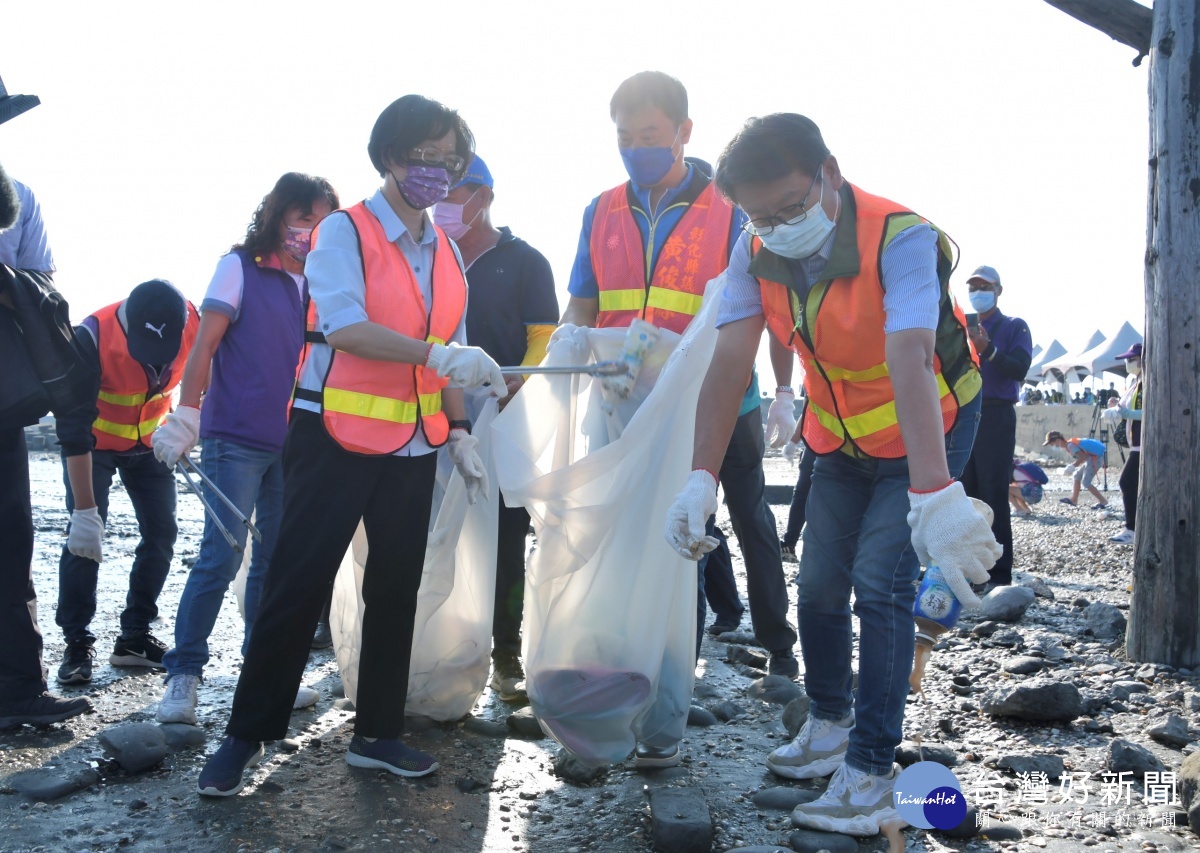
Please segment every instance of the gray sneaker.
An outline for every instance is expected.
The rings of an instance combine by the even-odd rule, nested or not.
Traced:
[[[832,721],[814,718],[810,715],[802,728],[792,742],[772,752],[766,760],[768,768],[778,776],[794,779],[807,779],[825,777],[839,768],[842,764],[847,747],[849,734],[854,726],[854,717],[852,713],[841,721]]]
[[[870,836],[879,834],[881,822],[898,818],[893,801],[894,783],[899,769],[895,764],[887,776],[875,776],[851,767],[843,763],[833,775],[824,794],[813,802],[799,805],[793,810],[791,818],[793,825],[804,828],[857,836]]]
[[[198,676],[187,674],[178,674],[168,677],[165,690],[156,712],[156,721],[160,723],[180,723],[195,726],[197,722],[196,710],[197,702],[197,688],[202,679]]]

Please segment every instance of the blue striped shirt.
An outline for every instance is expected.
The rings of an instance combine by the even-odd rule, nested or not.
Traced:
[[[881,277],[884,289],[885,333],[889,334],[908,329],[937,329],[941,288],[937,273],[937,237],[934,229],[924,223],[902,230],[884,249],[881,261]],[[763,314],[760,285],[749,273],[751,235],[743,233],[732,251],[728,270],[729,280],[717,322],[718,327],[743,319]],[[837,231],[835,227],[819,250],[808,258],[791,261],[791,266],[798,282],[807,290],[822,272],[830,256]]]

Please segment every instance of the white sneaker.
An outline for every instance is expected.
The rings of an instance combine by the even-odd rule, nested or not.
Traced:
[[[857,836],[871,836],[879,833],[880,823],[898,817],[893,804],[893,790],[899,767],[894,766],[887,776],[875,776],[851,767],[843,763],[833,775],[824,794],[813,802],[799,805],[793,810],[791,819],[794,826]]]
[[[849,733],[854,728],[854,717],[852,712],[840,721],[817,719],[810,715],[801,730],[791,743],[773,751],[766,760],[767,767],[778,776],[794,779],[819,778],[830,774],[842,765],[848,742]]]
[[[197,724],[196,710],[197,702],[197,689],[202,677],[186,674],[178,674],[168,677],[164,694],[156,712],[156,720],[160,723],[181,723],[194,726]]]
[[[1133,544],[1135,539],[1135,535],[1134,531],[1127,529],[1123,529],[1121,532],[1109,538],[1109,541],[1118,544]]]
[[[313,705],[318,701],[320,696],[319,692],[312,688],[302,685],[298,689],[293,706],[293,710],[307,708]]]

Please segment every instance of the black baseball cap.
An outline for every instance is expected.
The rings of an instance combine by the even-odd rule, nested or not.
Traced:
[[[188,314],[186,298],[174,285],[164,280],[150,280],[135,287],[125,301],[128,349],[131,356],[140,363],[159,366],[172,362],[178,355]]]

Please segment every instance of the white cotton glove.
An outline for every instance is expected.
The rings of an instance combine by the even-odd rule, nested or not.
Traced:
[[[707,520],[717,511],[717,481],[707,470],[697,469],[692,471],[683,490],[677,495],[667,514],[665,536],[672,549],[687,559],[697,561],[705,554],[717,547],[718,540],[706,534]]]
[[[1003,554],[1003,549],[996,541],[988,522],[977,513],[960,482],[955,481],[941,490],[926,495],[909,491],[910,509],[907,519],[912,530],[911,541],[921,565],[938,565],[952,591],[965,608],[979,608],[981,603],[970,587],[971,583],[983,583],[989,580],[989,570]]]
[[[475,505],[481,492],[487,498],[489,482],[484,464],[477,451],[478,439],[463,429],[453,429],[450,433],[448,444],[448,452],[466,485],[468,504]]]
[[[171,412],[151,435],[151,442],[155,458],[164,464],[169,468],[173,469],[180,459],[191,451],[199,440],[200,410],[194,407],[181,405],[175,411]]]
[[[573,337],[577,329],[581,328],[579,325],[565,323],[558,326],[552,334],[547,345],[547,350],[554,346],[554,344],[565,339],[569,339]]]
[[[86,509],[77,509],[72,512],[70,520],[70,531],[67,543],[68,550],[71,554],[98,562],[103,561],[102,542],[104,526],[97,507]]]
[[[435,371],[440,377],[447,378],[456,385],[462,387],[473,387],[490,384],[492,393],[499,398],[507,397],[506,383],[498,364],[480,348],[452,343],[448,345],[433,344],[428,354],[425,366]]]
[[[785,459],[790,463],[795,464],[802,445],[796,442],[790,440],[784,446],[782,452]]]
[[[1110,408],[1102,410],[1101,414],[1102,418],[1109,421],[1116,421],[1121,419],[1122,415],[1120,408]]]
[[[795,404],[795,396],[793,392],[787,391],[777,391],[775,399],[769,407],[764,437],[768,445],[773,448],[783,447],[790,440],[796,429],[797,423],[794,412]]]

